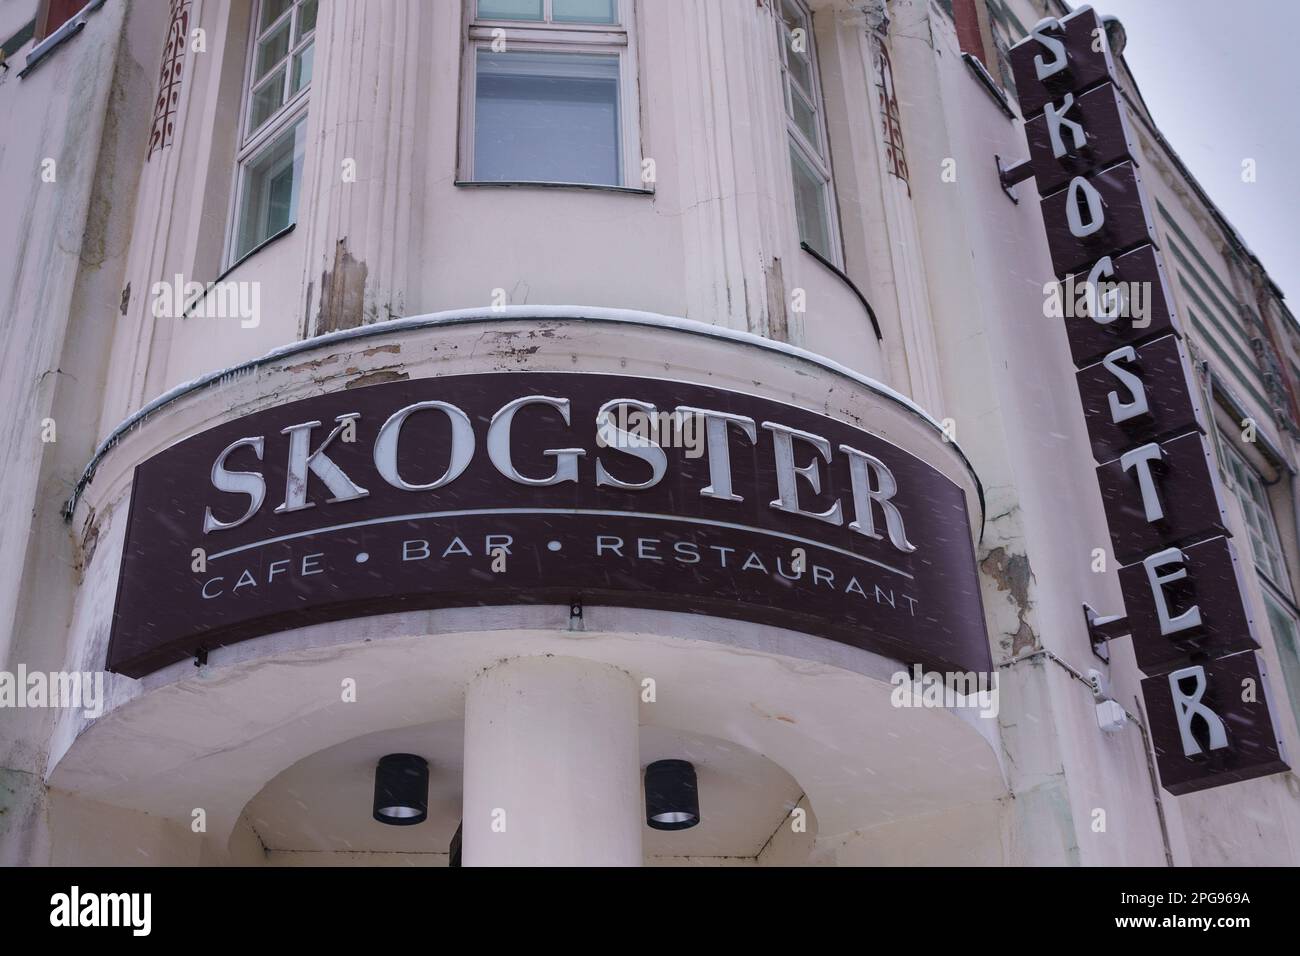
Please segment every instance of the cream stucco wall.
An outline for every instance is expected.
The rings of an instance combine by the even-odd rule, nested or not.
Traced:
[[[674,706],[641,711],[642,727],[707,736],[771,758],[803,792],[788,802],[808,811],[809,829],[796,833],[775,813],[768,840],[739,857],[652,855],[648,863],[1081,865],[1300,862],[1300,787],[1292,773],[1162,802],[1170,837],[1165,845],[1142,733],[1135,721],[1113,736],[1098,729],[1091,692],[1068,671],[1101,666],[1089,650],[1081,606],[1120,610],[1114,567],[1093,571],[1093,548],[1110,549],[1063,331],[1041,313],[1048,261],[1036,203],[1013,204],[998,186],[993,156],[1022,157],[1024,137],[962,61],[952,22],[936,2],[892,0],[888,33],[911,181],[885,171],[874,51],[867,32],[880,5],[821,0],[813,5],[843,236],[844,270],[871,302],[883,328],[880,342],[853,291],[797,245],[771,9],[761,3],[658,0],[636,4],[641,143],[658,170],[652,194],[456,185],[462,12],[455,2],[322,3],[298,225],[223,277],[259,285],[260,320],[153,317],[149,289],[160,279],[214,280],[222,272],[247,24],[245,7],[220,0],[193,0],[192,24],[206,30],[208,51],[188,56],[174,145],[144,155],[165,19],[150,5],[122,0],[97,11],[82,34],[26,79],[0,73],[0,116],[11,130],[0,152],[1,212],[20,227],[0,236],[1,392],[8,408],[1,480],[14,521],[0,524],[0,661],[6,667],[96,669],[103,664],[133,466],[182,437],[269,404],[386,378],[504,367],[609,369],[723,383],[854,420],[930,460],[967,492],[992,652],[1003,680],[998,726],[975,726],[948,712],[909,716],[887,706],[888,661],[859,659],[813,638],[629,612],[614,615],[576,642],[558,608],[527,621],[474,612],[431,612],[291,631],[217,652],[201,673],[187,662],[139,682],[115,675],[107,717],[5,711],[0,753],[0,859],[6,862],[338,864],[410,861],[266,847],[246,809],[302,761],[362,735],[463,716],[464,686],[498,656],[569,652],[641,673],[666,670],[690,690]],[[328,330],[453,309],[488,309],[498,288],[512,305],[637,309],[787,341],[903,393],[949,427],[975,475],[932,424],[879,402],[822,364],[659,328],[617,332],[508,312],[498,327],[398,329],[363,341],[330,341],[171,401],[105,451],[67,524],[60,512],[96,448],[122,420],[170,388]],[[393,706],[340,710],[319,688],[359,671],[393,694]],[[1132,650],[1121,640],[1106,671],[1113,696],[1142,722]],[[42,185],[34,172],[47,154],[59,159],[59,183]],[[516,350],[511,335],[546,329],[541,349]],[[202,837],[190,829],[190,812],[203,804],[212,824]],[[44,418],[57,420],[58,442],[39,441]],[[445,637],[447,657],[430,654],[429,635]],[[357,161],[355,183],[338,174],[345,159]],[[323,286],[350,292],[323,307]],[[860,764],[882,780],[850,779]],[[755,827],[774,809],[753,804]],[[1281,704],[1288,744],[1300,746]],[[1166,206],[1180,197],[1155,182]]]

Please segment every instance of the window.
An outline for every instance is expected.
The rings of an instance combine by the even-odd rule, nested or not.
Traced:
[[[1220,440],[1221,455],[1226,483],[1240,504],[1246,521],[1256,566],[1275,586],[1289,593],[1290,589],[1282,551],[1266,489],[1259,474],[1253,466],[1225,441]]]
[[[1256,568],[1260,573],[1261,587],[1269,628],[1272,634],[1283,674],[1283,680],[1299,725],[1300,723],[1300,629],[1290,597],[1291,588],[1267,490],[1258,471],[1216,428],[1221,473],[1227,486],[1239,503],[1244,515]]]
[[[227,259],[232,265],[296,222],[305,143],[307,95],[312,73],[318,0],[259,0],[254,13],[237,166],[234,227]]]
[[[89,0],[42,0],[38,8],[34,38],[38,42],[48,37],[76,15],[86,4]]]
[[[1283,673],[1283,679],[1298,723],[1300,723],[1300,635],[1295,618],[1289,610],[1265,588],[1263,589],[1268,618]]]
[[[535,182],[641,188],[635,61],[630,0],[467,0],[472,6],[464,82],[465,98],[461,150],[463,176],[472,182]]]
[[[780,0],[778,25],[781,66],[796,214],[800,239],[825,258],[839,265],[838,230],[823,104],[812,31],[811,15],[800,0]]]

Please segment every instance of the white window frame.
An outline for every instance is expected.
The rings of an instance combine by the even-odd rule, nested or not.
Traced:
[[[477,0],[465,0],[463,36],[468,38],[462,57],[458,184],[491,185],[515,184],[572,186],[595,189],[612,189],[653,192],[653,183],[643,183],[640,125],[639,80],[637,57],[635,0],[616,0],[617,24],[552,22],[552,0],[543,0],[543,21],[477,19]],[[507,52],[586,53],[618,54],[619,60],[620,185],[558,182],[544,180],[479,180],[474,177],[474,158],[477,58],[479,50],[490,49],[498,30],[503,31]]]
[[[830,247],[826,256],[839,268],[843,268],[842,242],[820,69],[811,11],[804,0],[784,0],[799,13],[806,33],[808,57],[814,89],[805,93],[810,94],[815,112],[818,142],[811,142],[794,118],[792,103],[792,84],[803,89],[791,75],[788,65],[789,41],[782,9],[783,0],[774,0],[773,10],[776,26],[780,60],[782,101],[788,140],[825,184],[823,194]],[[794,202],[794,168],[789,168],[791,193]]]
[[[283,63],[284,73],[281,104],[260,128],[250,133],[247,128],[251,120],[253,91],[258,41],[269,35],[287,18],[296,20],[304,0],[294,0],[285,12],[263,31],[258,26],[266,0],[256,0],[251,12],[238,125],[238,147],[236,151],[234,181],[227,220],[229,224],[223,258],[223,271],[227,270],[257,250],[274,236],[268,237],[236,259],[242,208],[248,168],[277,138],[305,117],[312,83],[311,77],[298,92],[290,94],[289,90],[294,57],[316,42],[320,11],[320,3],[317,9],[317,25],[301,38],[292,36],[297,23],[291,23],[290,46],[283,60],[274,65],[267,75],[273,75]]]
[[[1266,582],[1261,588],[1266,607],[1265,615],[1283,671],[1280,682],[1282,690],[1288,697],[1299,728],[1300,726],[1300,686],[1295,679],[1295,664],[1288,661],[1300,662],[1300,622],[1290,601],[1283,596],[1276,595],[1273,588]],[[1286,619],[1289,624],[1289,633],[1279,633],[1273,622],[1271,611]]]
[[[1282,545],[1267,488],[1259,472],[1246,457],[1221,436],[1219,437],[1223,468],[1221,473],[1228,488],[1234,495],[1242,511],[1255,567],[1274,587],[1289,598],[1291,589],[1285,550]],[[1264,555],[1255,541],[1260,538]]]

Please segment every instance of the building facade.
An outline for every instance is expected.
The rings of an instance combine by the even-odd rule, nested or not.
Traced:
[[[0,656],[12,694],[0,711],[0,859],[9,864],[474,865],[1192,865],[1300,863],[1300,783],[1284,756],[1300,752],[1297,459],[1300,332],[1279,291],[1158,131],[1122,58],[1122,27],[1107,25],[1107,49],[1201,423],[1210,500],[1232,546],[1257,676],[1250,691],[1274,759],[1237,767],[1243,726],[1228,720],[1222,748],[1205,716],[1183,738],[1206,782],[1171,793],[1172,742],[1160,727],[1197,718],[1196,702],[1155,715],[1133,637],[1090,625],[1084,609],[1124,617],[1123,567],[1078,391],[1045,223],[1032,183],[998,176],[1029,154],[1014,52],[1040,20],[1072,12],[1055,0],[97,0],[86,5],[33,0],[0,7],[5,234],[0,244],[6,446]],[[392,754],[414,754],[419,795],[384,824],[376,768]],[[976,693],[927,695],[931,674],[977,676]],[[75,674],[82,699],[56,700]]]

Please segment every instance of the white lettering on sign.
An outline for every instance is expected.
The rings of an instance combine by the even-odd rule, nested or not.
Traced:
[[[1112,422],[1116,424],[1138,417],[1149,414],[1149,406],[1144,385],[1137,375],[1119,366],[1119,362],[1137,362],[1136,350],[1131,345],[1111,351],[1103,360],[1103,366],[1126,387],[1132,397],[1129,402],[1121,402],[1118,392],[1107,393]]]
[[[1171,616],[1164,586],[1187,578],[1188,574],[1185,568],[1166,574],[1160,574],[1160,568],[1175,564],[1184,565],[1186,557],[1179,548],[1173,547],[1149,556],[1142,561],[1155,600],[1161,636],[1166,636],[1202,625],[1199,607],[1195,605],[1175,617]]]
[[[236,449],[245,446],[251,447],[259,460],[263,458],[264,438],[260,436],[255,438],[244,438],[232,443],[219,454],[212,467],[210,475],[212,484],[218,491],[247,494],[250,500],[245,513],[233,522],[221,522],[213,516],[210,508],[205,508],[203,531],[207,534],[213,531],[237,527],[253,516],[261,507],[265,498],[266,487],[264,477],[259,472],[233,472],[226,469],[225,464],[227,457]]]
[[[753,445],[757,442],[756,422],[749,417],[687,406],[679,406],[676,412],[700,417],[704,420],[710,479],[710,484],[701,490],[701,496],[730,501],[742,501],[743,497],[733,492],[730,458],[729,428],[738,427]]]
[[[1062,41],[1046,34],[1046,30],[1058,30],[1062,29],[1060,21],[1054,18],[1044,18],[1035,24],[1031,32],[1032,37],[1054,57],[1050,62],[1046,61],[1041,54],[1034,57],[1034,62],[1037,79],[1041,81],[1066,69],[1068,65],[1066,49]]]
[[[353,422],[360,417],[358,413],[350,413],[336,417],[336,426],[314,452],[308,453],[311,431],[323,423],[316,421],[306,422],[284,428],[281,433],[290,436],[285,500],[275,512],[291,512],[313,508],[315,504],[306,500],[308,476],[311,472],[325,483],[333,496],[328,503],[352,500],[366,496],[370,493],[356,484],[324,453],[328,446]]]
[[[1049,103],[1045,105],[1045,117],[1054,156],[1059,159],[1068,154],[1061,135],[1062,128],[1068,128],[1072,137],[1075,151],[1086,147],[1087,139],[1084,129],[1078,122],[1068,119],[1065,114],[1074,106],[1074,94],[1067,94],[1059,107]]]
[[[842,524],[842,512],[840,500],[836,500],[830,508],[822,512],[810,512],[800,508],[798,478],[805,480],[815,495],[821,492],[821,475],[820,464],[816,457],[804,466],[796,466],[794,462],[794,441],[799,440],[812,446],[825,461],[829,462],[831,458],[831,445],[825,438],[804,431],[765,421],[761,426],[771,432],[773,438],[778,489],[778,497],[771,502],[771,508],[820,520],[837,526]]]
[[[520,484],[539,487],[578,481],[578,458],[587,454],[583,448],[547,449],[543,455],[556,458],[556,470],[550,477],[538,479],[524,476],[514,466],[511,450],[511,434],[514,416],[519,410],[530,405],[548,406],[559,410],[566,425],[570,424],[570,403],[568,399],[543,396],[529,396],[512,401],[504,406],[494,415],[488,431],[487,442],[490,460],[504,476]]]
[[[1192,733],[1192,720],[1199,716],[1209,728],[1209,750],[1225,749],[1228,745],[1225,723],[1218,715],[1201,701],[1208,687],[1204,666],[1196,665],[1171,672],[1168,679],[1173,698],[1182,744],[1185,756],[1191,757],[1203,754],[1203,749]],[[1195,686],[1190,694],[1184,693],[1179,684],[1187,678],[1195,679]]]
[[[1105,220],[1103,199],[1097,189],[1083,176],[1075,176],[1069,185],[1066,202],[1067,223],[1071,234],[1077,238],[1084,238],[1098,232],[1104,224]],[[1083,220],[1081,207],[1086,205],[1088,216],[1087,222]]]
[[[615,447],[627,454],[646,462],[651,468],[651,476],[643,482],[628,482],[611,475],[598,457],[596,463],[596,486],[607,485],[626,490],[643,490],[653,487],[661,481],[667,469],[667,457],[660,445],[651,438],[617,426],[611,417],[614,410],[623,406],[629,406],[644,413],[652,419],[657,415],[657,408],[653,404],[632,399],[614,399],[602,405],[597,414],[597,442],[603,447]]]
[[[1123,471],[1135,470],[1144,507],[1145,519],[1149,524],[1164,519],[1164,513],[1157,490],[1151,467],[1152,462],[1161,462],[1165,454],[1158,443],[1149,443],[1124,453],[1119,460]]]
[[[376,440],[373,454],[376,467],[382,477],[391,485],[405,491],[423,491],[434,490],[452,482],[463,473],[471,461],[475,448],[475,438],[472,426],[466,414],[454,405],[439,401],[428,401],[410,405],[393,414],[382,427]],[[402,426],[413,413],[424,410],[437,410],[446,414],[451,424],[451,446],[447,470],[441,477],[432,482],[420,485],[408,483],[397,472],[397,454]]]
[[[402,491],[423,492],[448,486],[467,470],[477,449],[472,423],[463,410],[447,402],[425,401],[401,408],[386,420],[375,439],[372,459],[383,481]],[[845,523],[845,505],[838,497],[821,512],[806,509],[800,494],[821,495],[824,471],[840,462],[826,437],[766,420],[761,427],[772,435],[776,492],[771,509],[839,526]],[[837,448],[847,462],[852,514],[847,527],[864,537],[888,541],[897,550],[909,554],[917,549],[908,539],[903,515],[894,500],[900,490],[894,474],[882,460],[847,444]],[[275,509],[276,513],[315,507],[308,494],[308,477],[314,473],[332,494],[326,504],[368,496],[326,453],[331,443],[348,427],[355,429],[360,413],[338,415],[335,429],[309,454],[311,432],[322,424],[312,420],[282,429],[289,438],[285,502]],[[533,405],[557,410],[566,426],[571,424],[571,404],[568,398],[532,395],[510,401],[492,416],[486,440],[489,459],[501,475],[518,484],[540,487],[580,481],[579,461],[588,451],[579,447],[546,449],[542,455],[556,459],[552,475],[534,478],[519,471],[514,457],[513,426],[516,412]],[[656,440],[618,425],[613,410],[627,406],[653,417],[659,412],[653,403],[620,397],[603,404],[596,415],[596,444],[641,460],[650,473],[643,481],[632,481],[612,473],[601,458],[596,458],[595,485],[623,490],[643,490],[656,486],[667,473],[668,456]],[[703,420],[710,483],[700,490],[700,496],[730,503],[745,500],[734,488],[730,442],[732,429],[755,445],[759,428],[753,418],[715,410],[679,405],[674,414]],[[452,428],[446,470],[431,482],[418,483],[398,473],[398,449],[404,427],[414,414],[433,411],[445,415]],[[235,472],[226,468],[226,460],[238,447],[251,447],[259,460],[263,458],[265,437],[242,438],[222,451],[212,466],[211,481],[217,491],[248,496],[243,515],[232,521],[219,520],[205,507],[204,533],[240,526],[257,512],[265,500],[265,479],[259,471]],[[883,534],[877,527],[877,515],[883,518]]]
[[[1121,315],[1123,303],[1120,290],[1115,283],[1107,283],[1107,288],[1102,290],[1101,278],[1114,278],[1113,260],[1109,255],[1098,260],[1090,271],[1087,279],[1088,313],[1097,324],[1106,325],[1116,320]]]
[[[875,529],[872,504],[879,504],[884,514],[889,538],[894,547],[903,552],[913,552],[917,548],[907,540],[902,516],[897,507],[891,500],[898,491],[897,483],[891,471],[879,459],[846,445],[841,445],[839,449],[849,457],[852,493],[855,517],[849,524],[850,529],[872,538],[881,538]],[[872,490],[870,473],[874,473],[876,487]]]

